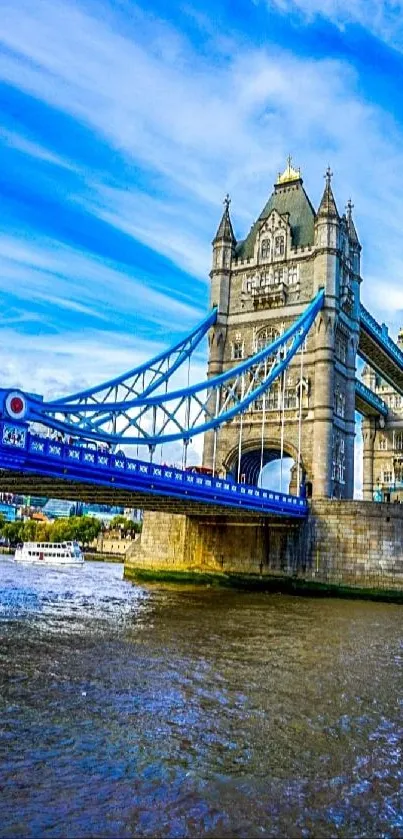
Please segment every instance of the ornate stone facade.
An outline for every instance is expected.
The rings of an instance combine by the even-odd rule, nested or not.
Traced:
[[[266,396],[265,405],[261,399],[240,419],[235,419],[217,433],[206,433],[204,445],[204,465],[242,474],[246,480],[256,482],[260,471],[263,407],[265,411],[263,465],[279,457],[281,449],[295,460],[290,491],[297,491],[297,474],[306,481],[308,490],[316,497],[352,498],[354,485],[355,367],[359,326],[360,246],[352,218],[352,206],[350,201],[345,215],[339,216],[331,186],[331,171],[327,170],[324,194],[316,213],[305,191],[300,172],[294,169],[289,159],[285,172],[277,178],[273,193],[245,240],[237,242],[233,231],[227,197],[222,219],[213,242],[213,260],[211,274],[211,305],[218,306],[218,319],[210,334],[208,374],[214,376],[253,354],[285,330],[301,313],[321,288],[325,289],[325,305],[307,338],[303,352],[295,356],[281,382],[276,382]],[[302,404],[302,428],[299,469],[299,400]],[[238,471],[238,449],[242,421],[242,457]],[[281,422],[283,403],[285,421],[282,444]]]
[[[362,422],[363,438],[363,496],[365,500],[403,501],[403,397],[369,367],[365,366],[362,375],[362,381],[388,405],[388,415],[387,419],[364,418]],[[398,347],[403,350],[403,330],[401,330],[397,340]]]

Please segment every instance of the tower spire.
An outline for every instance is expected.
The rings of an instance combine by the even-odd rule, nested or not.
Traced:
[[[227,193],[223,201],[224,207],[224,211],[215,236],[213,241],[213,245],[219,241],[227,242],[234,245],[236,241],[234,234],[229,211],[229,206],[231,202],[229,194]]]
[[[352,210],[354,206],[350,198],[347,203],[346,207],[346,211],[347,225],[349,238],[352,243],[360,248],[361,247],[359,241],[358,237],[352,216]]]
[[[331,181],[333,174],[329,166],[328,166],[324,176],[325,180],[325,186],[322,198],[319,207],[317,215],[319,217],[339,218],[339,216],[331,186]]]

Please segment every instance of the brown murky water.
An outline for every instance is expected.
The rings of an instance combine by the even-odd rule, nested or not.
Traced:
[[[403,837],[403,674],[403,607],[395,605],[238,593],[208,589],[139,589],[121,581],[122,566],[93,564],[72,571],[17,567],[6,558],[0,560],[1,761],[0,833],[1,837],[201,837]]]

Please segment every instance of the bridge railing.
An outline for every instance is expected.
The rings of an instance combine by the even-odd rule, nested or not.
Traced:
[[[225,505],[260,508],[276,507],[283,513],[289,510],[292,515],[305,515],[309,506],[304,498],[244,484],[237,484],[226,478],[218,478],[208,475],[199,475],[171,466],[155,464],[127,457],[122,451],[111,454],[107,452],[67,443],[33,434],[22,424],[2,422],[0,426],[0,445],[2,452],[0,459],[2,468],[18,468],[33,472],[32,460],[42,465],[43,474],[56,475],[63,479],[82,477],[87,480],[93,475],[94,483],[111,483],[126,489],[183,496],[189,495],[189,500],[205,500],[206,496]]]
[[[387,328],[382,327],[366,309],[361,303],[360,310],[360,318],[361,322],[373,336],[379,339],[379,343],[387,350],[402,369],[403,369],[403,353],[387,333]]]
[[[363,399],[363,401],[371,405],[378,411],[380,415],[386,417],[388,413],[388,407],[386,403],[376,394],[361,381],[356,378],[355,385],[356,394]]]

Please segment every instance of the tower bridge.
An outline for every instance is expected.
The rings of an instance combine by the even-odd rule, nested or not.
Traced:
[[[403,554],[403,534],[401,509],[353,503],[355,412],[362,414],[364,450],[364,499],[370,502],[403,479],[403,339],[396,344],[361,303],[361,248],[352,214],[351,200],[340,215],[332,189],[332,174],[328,168],[322,198],[316,211],[305,191],[301,174],[289,160],[286,169],[278,177],[271,195],[245,239],[237,241],[232,223],[228,196],[212,246],[210,312],[187,336],[145,364],[93,388],[53,400],[17,389],[0,391],[0,463],[2,489],[12,492],[22,488],[83,499],[140,506],[147,510],[138,563],[170,562],[171,553],[191,564],[190,544],[202,563],[231,563],[231,551],[244,557],[237,562],[244,569],[258,568],[313,572],[312,558],[324,521],[336,523],[327,538],[332,550],[343,554],[338,532],[357,513],[370,546],[362,547],[362,556],[375,552],[384,559],[385,548],[379,542],[388,529],[384,541],[393,546],[389,583]],[[269,462],[289,456],[293,462],[289,486],[280,466],[280,491],[261,486],[262,471]],[[205,337],[208,341],[208,376],[195,384],[190,375],[190,364]],[[186,469],[189,445],[199,434],[203,437],[202,470],[197,477]],[[164,465],[164,447],[179,443],[183,446],[182,469]],[[356,376],[358,358],[366,362],[362,379]],[[351,541],[357,546],[357,524],[354,518]],[[214,538],[210,526],[201,523],[215,518]],[[377,521],[375,532],[367,516]]]

